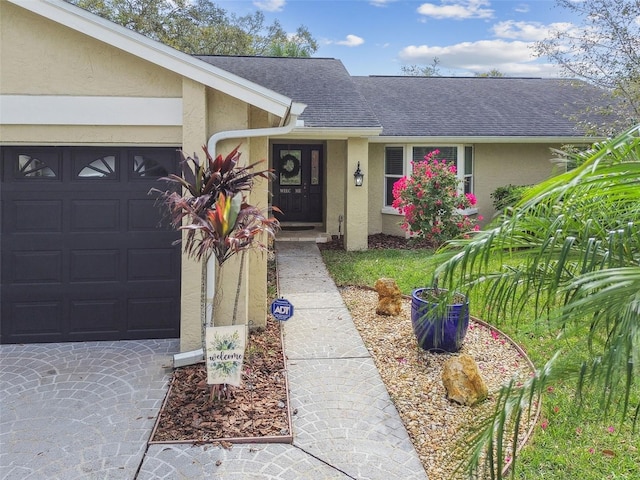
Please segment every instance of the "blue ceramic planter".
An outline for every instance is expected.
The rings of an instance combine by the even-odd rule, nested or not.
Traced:
[[[414,333],[420,347],[425,350],[435,351],[457,352],[461,347],[469,325],[469,303],[468,298],[463,296],[465,302],[449,305],[444,316],[436,316],[437,303],[426,301],[420,296],[423,292],[433,290],[429,288],[420,288],[412,292],[411,316]]]

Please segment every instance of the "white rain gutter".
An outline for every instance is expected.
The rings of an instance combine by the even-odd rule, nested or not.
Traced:
[[[286,114],[283,118],[283,126],[275,127],[252,129],[245,129],[225,131],[218,132],[212,135],[209,139],[207,145],[208,150],[212,157],[216,158],[216,151],[217,143],[223,140],[235,138],[247,138],[265,136],[276,136],[290,133],[296,126],[298,117],[302,114],[307,105],[302,103],[292,102]]]
[[[211,157],[215,159],[217,155],[217,145],[220,141],[229,139],[284,135],[290,133],[296,126],[298,117],[302,114],[307,105],[302,103],[292,102],[285,117],[283,117],[283,125],[277,127],[273,127],[253,129],[243,129],[217,132],[208,139],[207,147]],[[215,260],[210,257],[207,266],[207,274],[206,297],[207,305],[212,305],[215,289],[214,278],[215,280]],[[211,320],[212,310],[207,308],[206,315],[206,320],[208,324]]]
[[[283,118],[282,126],[274,127],[251,129],[242,129],[217,132],[210,137],[207,143],[207,148],[212,158],[216,158],[217,145],[220,141],[235,138],[246,138],[267,136],[271,137],[288,134],[296,127],[298,118],[303,112],[307,105],[302,103],[292,102],[287,113]],[[204,353],[202,349],[175,354],[173,360],[174,368],[188,365],[196,363],[204,359]],[[207,263],[206,280],[206,306],[213,305],[213,299],[215,292],[215,260],[210,257]],[[206,320],[208,324],[211,321],[212,309],[206,307]]]

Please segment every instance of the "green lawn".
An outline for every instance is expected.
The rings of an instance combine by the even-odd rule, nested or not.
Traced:
[[[574,385],[558,385],[545,392],[541,419],[534,435],[518,460],[517,479],[587,480],[622,479],[640,479],[640,422],[634,434],[631,420],[621,424],[619,420],[602,421],[600,412],[601,406],[586,395],[583,403],[584,407],[580,413],[576,413],[576,403],[572,393]],[[430,284],[436,263],[428,250],[372,250],[357,252],[326,250],[321,253],[330,273],[338,285],[363,285],[372,286],[379,277],[390,277],[395,279],[403,293],[410,294],[412,289]],[[551,331],[546,324],[538,324],[526,312],[515,322],[500,322],[497,326],[522,346],[536,366],[541,366],[560,347],[567,352],[563,355],[585,356],[586,348],[580,334],[565,340],[557,340],[557,332]],[[478,294],[471,297],[471,314],[485,319],[483,300]],[[634,409],[640,403],[640,387],[636,384],[631,397],[631,404]]]

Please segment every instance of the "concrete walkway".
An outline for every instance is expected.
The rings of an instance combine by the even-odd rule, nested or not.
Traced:
[[[166,389],[171,370],[164,368],[177,348],[177,341],[110,342],[46,345],[4,345],[0,351],[0,479],[218,479],[231,480],[272,479],[293,480],[338,479],[427,479],[424,471],[395,408],[335,286],[329,277],[316,245],[311,242],[276,242],[280,295],[293,302],[295,315],[283,325],[293,417],[294,444],[265,444],[235,445],[230,449],[206,445],[145,445]]]

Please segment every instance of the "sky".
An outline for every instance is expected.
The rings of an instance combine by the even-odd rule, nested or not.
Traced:
[[[556,65],[533,56],[532,47],[534,43],[547,37],[550,30],[571,28],[572,19],[569,12],[556,6],[554,0],[434,0],[430,2],[395,0],[229,0],[215,2],[230,13],[242,15],[262,10],[268,25],[277,19],[286,31],[293,33],[301,25],[305,25],[320,45],[314,56],[340,59],[351,75],[402,75],[402,65],[430,66],[437,57],[440,76],[470,76],[496,69],[507,76],[528,77],[559,77],[560,73]]]

